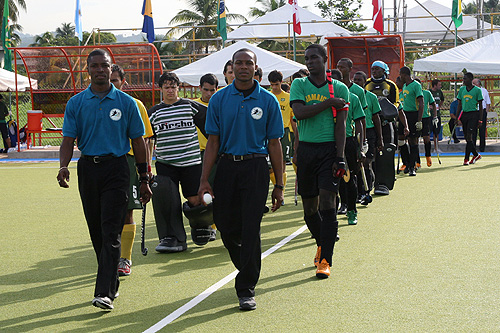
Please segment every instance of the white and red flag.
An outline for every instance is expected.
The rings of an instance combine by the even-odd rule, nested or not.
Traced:
[[[384,33],[383,15],[382,0],[372,0],[373,8],[373,16],[372,18],[374,22],[373,26],[375,30],[376,30],[381,34],[383,35]]]
[[[298,12],[298,7],[297,0],[288,0],[289,4],[292,6],[293,10],[293,29],[296,34],[300,35],[301,33],[301,29],[300,20]]]

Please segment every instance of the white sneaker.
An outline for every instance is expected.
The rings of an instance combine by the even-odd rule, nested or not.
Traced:
[[[129,276],[131,273],[131,268],[132,262],[129,260],[125,258],[121,258],[119,259],[118,268],[118,272],[119,276]]]
[[[110,298],[106,296],[102,297],[103,296],[96,296],[92,301],[92,305],[99,308],[106,310],[111,310],[114,308],[113,303],[113,302]]]

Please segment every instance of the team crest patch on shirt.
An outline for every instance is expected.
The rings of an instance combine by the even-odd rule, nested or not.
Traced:
[[[251,111],[251,115],[253,119],[257,120],[261,119],[261,118],[263,114],[263,110],[259,107],[254,107]]]
[[[122,115],[122,114],[121,110],[115,108],[110,111],[109,116],[113,121],[119,121],[121,119]]]

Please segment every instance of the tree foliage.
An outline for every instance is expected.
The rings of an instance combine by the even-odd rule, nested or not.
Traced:
[[[359,12],[361,8],[363,1],[361,0],[321,0],[316,3],[315,6],[320,9],[322,16],[330,20],[350,20],[361,17]],[[347,29],[351,31],[363,31],[367,28],[365,25],[357,23],[350,21],[337,22],[338,25]]]
[[[11,42],[12,46],[17,46],[21,41],[21,39],[17,32],[22,32],[23,29],[22,26],[17,23],[19,16],[19,9],[26,11],[26,5],[25,0],[9,0],[9,15],[11,34]],[[0,6],[0,13],[3,14],[4,5],[4,1],[1,1]]]
[[[500,0],[488,0],[484,1],[483,8],[483,13],[496,13],[500,12]],[[463,11],[464,14],[478,14],[479,10],[478,9],[477,2],[473,1],[464,6]],[[493,15],[493,25],[500,25],[500,15]],[[490,15],[483,15],[482,19],[486,22],[491,23]]]
[[[179,32],[184,33],[178,38],[183,39],[192,39],[194,34],[194,39],[214,39],[220,36],[216,28],[218,13],[217,14],[218,0],[187,0],[188,9],[184,9],[180,11],[174,16],[170,22],[170,24],[180,24],[175,28],[171,29],[166,33],[169,35]],[[210,46],[216,46],[218,42],[214,40],[212,41],[200,41],[195,43],[191,51],[198,52],[203,51],[207,54]],[[226,6],[226,18],[228,22],[236,20],[246,21],[245,17],[239,14],[229,14]],[[198,25],[213,25],[213,27],[207,27],[197,28]],[[228,27],[227,31],[231,31],[230,27]]]
[[[254,7],[250,7],[249,13],[248,14],[249,16],[254,18],[263,16],[267,13],[275,10],[287,4],[287,0],[256,0],[256,4],[257,3],[263,6],[260,8]]]
[[[35,40],[33,44],[29,45],[33,47],[56,46],[75,46],[79,45],[79,41],[77,36],[75,34],[75,27],[70,23],[62,23],[62,25],[55,30],[55,35],[51,32],[48,31],[40,35],[35,36]],[[107,32],[100,32],[99,36],[95,36],[95,42],[102,44],[114,43],[117,41],[115,35],[111,33]],[[89,32],[83,32],[83,43],[89,38],[90,34]],[[90,41],[92,44],[93,40]]]

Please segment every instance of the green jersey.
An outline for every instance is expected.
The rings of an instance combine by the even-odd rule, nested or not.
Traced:
[[[440,104],[445,100],[443,92],[440,90],[442,89],[434,90],[431,89],[430,91],[434,98],[436,104],[437,114],[439,117],[440,113]]]
[[[381,109],[377,96],[373,93],[365,90],[365,94],[367,103],[367,109],[365,110],[366,122],[366,128],[373,128],[374,126],[373,119],[373,115],[380,113]]]
[[[461,101],[462,107],[462,112],[470,112],[478,110],[478,103],[483,100],[482,92],[480,88],[474,85],[471,90],[467,90],[467,86],[462,86],[458,92],[457,99]]]
[[[328,108],[313,117],[305,119],[299,120],[297,124],[300,141],[313,143],[330,142],[335,141],[335,135],[334,130],[335,126],[332,109]],[[293,82],[290,91],[290,104],[293,109],[293,104],[297,103],[301,103],[307,106],[317,104],[330,98],[329,88],[326,80],[323,84],[317,86],[311,82],[308,77],[295,79]],[[334,92],[334,97],[343,98],[349,104],[349,92],[346,85],[337,80],[332,80]],[[347,111],[347,106],[340,110]]]
[[[349,86],[349,91],[350,93],[354,93],[358,98],[361,104],[363,110],[365,110],[367,107],[367,103],[364,91],[365,91],[364,88],[361,87],[355,83],[352,83],[350,87]]]
[[[365,114],[362,108],[361,103],[357,95],[351,92],[350,95],[350,101],[349,108],[346,121],[346,137],[353,137],[355,133],[355,121],[359,119],[365,118]]]
[[[435,100],[433,96],[429,90],[423,90],[423,94],[424,110],[422,119],[423,118],[427,118],[432,116],[430,112],[429,105],[435,103]]]
[[[403,89],[404,102],[403,103],[403,111],[408,112],[418,112],[417,101],[417,97],[423,97],[422,87],[420,83],[414,80],[408,85],[404,84]]]
[[[404,97],[402,89],[399,93],[399,103],[398,110],[402,110],[403,109]]]

